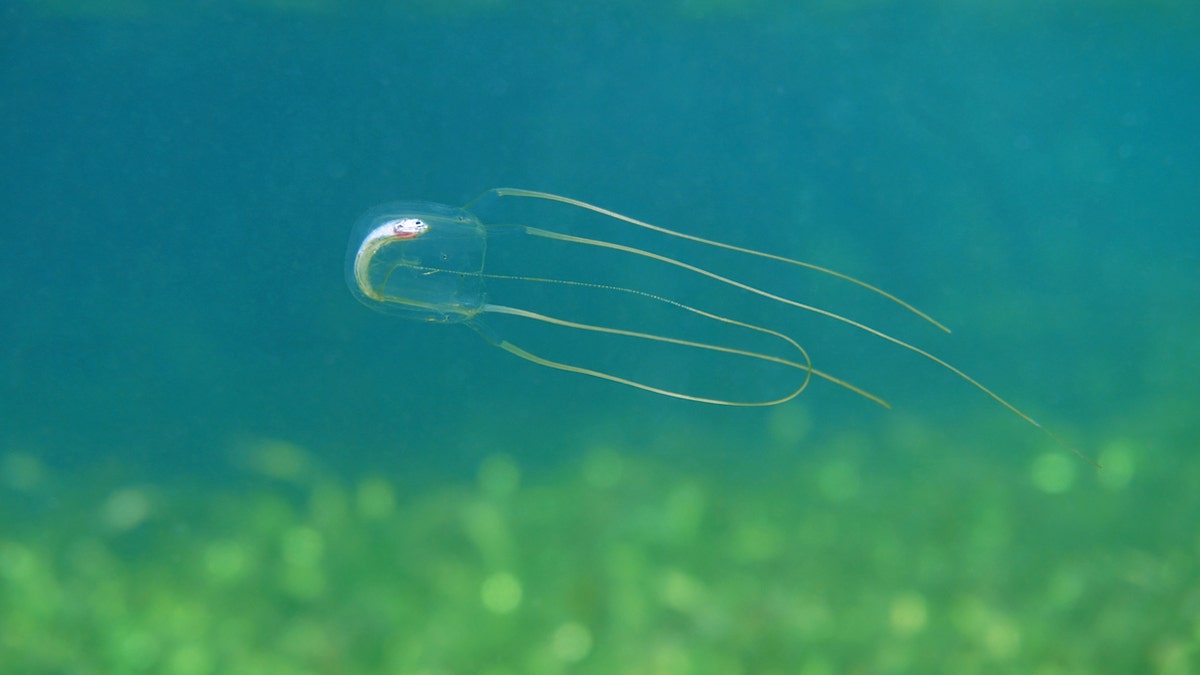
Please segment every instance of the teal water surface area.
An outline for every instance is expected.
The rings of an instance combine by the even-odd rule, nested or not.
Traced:
[[[0,671],[38,673],[1191,673],[1200,671],[1200,468],[1193,451],[1200,433],[1199,138],[1200,14],[1189,3],[703,2],[161,2],[23,1],[1,9],[0,187],[8,221],[0,268]],[[451,240],[419,259],[382,248],[378,295],[346,288],[364,232],[351,229],[372,206],[398,200],[464,206],[486,226],[486,240]],[[512,186],[580,200],[646,223],[835,270],[896,296],[933,320],[843,277],[664,234],[561,201],[480,194]],[[408,285],[438,279],[459,290],[446,307],[503,305],[563,320],[553,323],[495,310],[444,324],[396,307]],[[681,400],[577,372],[583,368],[685,395]],[[784,404],[746,408],[685,400],[770,401],[804,388]]]

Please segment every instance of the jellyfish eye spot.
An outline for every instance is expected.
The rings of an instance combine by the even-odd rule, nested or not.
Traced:
[[[412,238],[420,235],[428,230],[429,226],[422,220],[418,218],[403,218],[394,221],[391,225],[394,236],[401,238]]]

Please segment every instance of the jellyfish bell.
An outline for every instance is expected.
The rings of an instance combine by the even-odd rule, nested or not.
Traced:
[[[535,203],[559,205],[668,240],[687,242],[749,260],[806,270],[848,282],[889,301],[938,329],[949,332],[942,324],[896,296],[849,275],[814,264],[664,228],[568,197],[513,188],[496,188],[460,208],[425,202],[397,202],[370,209],[354,226],[346,257],[346,283],[362,303],[376,310],[424,322],[465,324],[496,346],[527,361],[550,368],[601,379],[677,399],[730,406],[769,406],[791,400],[805,390],[815,376],[889,408],[882,398],[816,367],[805,348],[784,332],[704,306],[704,298],[680,298],[606,277],[582,279],[571,275],[602,253],[714,284],[746,300],[767,301],[782,310],[799,311],[838,322],[923,357],[965,381],[1078,456],[1095,464],[1019,409],[958,368],[926,350],[839,313],[779,292],[774,292],[639,243],[616,240],[607,229],[584,235],[564,231],[560,223],[485,222],[475,214],[501,200],[527,199]],[[681,350],[731,360],[721,367],[741,372],[746,364],[782,368],[792,382],[776,394],[746,396],[719,391],[721,377],[713,378],[707,393],[604,366],[589,365],[588,359],[605,350],[582,348],[582,341],[550,341],[566,348],[565,356],[550,356],[513,341],[492,326],[491,318],[523,319],[530,326],[573,332],[576,336],[603,337],[640,346],[616,352],[636,357],[649,347]],[[570,295],[577,293],[606,294],[611,302],[655,308],[642,316],[680,317],[646,327],[571,316],[590,302]],[[488,261],[489,239],[502,240],[518,251],[532,248],[535,242],[559,245],[554,256],[541,255],[541,262],[551,261],[553,273],[539,274],[526,269],[499,269]],[[567,297],[544,308],[533,308],[531,288],[555,289]],[[507,285],[520,287],[506,298],[489,298],[489,287]],[[708,328],[669,331],[686,320]],[[614,274],[619,266],[601,267],[601,274]],[[752,347],[741,341],[744,336],[756,339]]]
[[[345,269],[347,285],[361,303],[376,310],[414,320],[438,323],[459,323],[467,321],[481,312],[487,300],[483,273],[488,232],[479,219],[464,209],[428,202],[393,202],[375,207],[358,219],[351,233]]]

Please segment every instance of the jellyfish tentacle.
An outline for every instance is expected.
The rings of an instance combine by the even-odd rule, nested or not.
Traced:
[[[814,374],[820,375],[812,366],[806,350],[794,340],[781,333],[699,310],[664,298],[657,298],[709,318],[764,333],[782,339],[798,350],[804,359],[803,363],[753,351],[655,334],[577,322],[509,306],[490,304],[484,305],[484,312],[510,315],[568,328],[635,338],[752,358],[802,370],[806,374],[800,385],[786,395],[772,400],[756,401],[738,401],[697,396],[656,386],[603,371],[552,360],[532,353],[506,340],[501,339],[482,329],[473,322],[468,323],[483,337],[497,346],[519,357],[539,365],[607,380],[669,397],[698,402],[739,407],[762,407],[776,405],[793,399],[805,390]],[[847,383],[847,388],[885,406],[885,401]],[[640,293],[631,289],[608,288]],[[528,281],[547,281],[529,278]]]
[[[885,340],[934,362],[967,382],[1030,424],[1044,430],[1040,424],[978,381],[950,363],[923,349],[865,324],[840,314],[769,292],[756,287],[667,256],[638,248],[601,240],[591,239],[530,227],[525,230],[532,235],[560,240],[566,242],[612,249],[644,257],[678,267],[694,273],[751,293],[841,322]]]
[[[891,293],[850,275],[812,263],[677,231],[633,218],[602,207],[564,196],[516,188],[495,188],[484,193],[463,208],[467,208],[489,194],[499,197],[522,197],[557,202],[584,209],[645,229],[669,236],[727,250],[797,266],[849,282],[880,296],[900,306],[944,332],[951,333],[949,328],[926,313]]]
[[[1027,423],[1041,431],[1057,444],[1096,467],[1100,466],[1096,461],[1062,440],[1030,416],[962,370],[930,352],[849,317],[764,290],[674,258],[639,248],[607,241],[588,238],[526,226],[525,231],[531,235],[571,243],[609,249],[643,257],[677,267],[768,299],[829,318],[875,336],[922,357],[936,364],[960,378]],[[561,198],[555,200],[574,205],[574,201]],[[597,207],[590,207],[598,213],[610,213]],[[589,208],[587,204],[580,203],[585,208]],[[617,214],[613,217],[625,218]]]
[[[758,353],[738,350],[714,345],[703,346],[699,343],[685,343],[691,346],[758,358],[808,370],[811,374],[863,397],[887,409],[891,409],[891,405],[882,398],[847,381],[812,367],[808,354],[793,338],[779,332],[757,325],[744,322],[693,307],[669,298],[641,290],[605,284],[562,279],[485,273],[483,277],[491,279],[511,280],[584,287],[613,291],[641,296],[676,307],[709,319],[749,329],[776,337],[789,343],[804,354],[806,361],[804,365]],[[558,319],[554,319],[548,322],[570,327],[596,329],[601,332],[622,333],[617,329],[585,325]],[[527,311],[504,307],[503,313],[516,314],[545,321],[550,318]],[[484,311],[498,308],[494,305],[486,305]],[[485,335],[489,341],[499,344],[500,340],[493,339]],[[676,341],[669,337],[660,341]],[[643,334],[638,337],[648,337]]]

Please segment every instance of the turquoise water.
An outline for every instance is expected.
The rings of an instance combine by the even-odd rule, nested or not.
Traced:
[[[16,672],[595,672],[599,673],[1192,672],[1200,669],[1196,514],[1200,305],[1198,210],[1200,15],[1186,3],[886,3],[664,2],[564,8],[555,3],[74,3],[10,2],[1,21],[0,181],[8,222],[0,267],[0,670]],[[610,251],[495,234],[488,259],[506,274],[550,276],[647,290],[793,336],[819,368],[887,400],[891,411],[820,379],[783,406],[738,409],[675,400],[518,360],[462,325],[424,325],[363,308],[345,287],[343,265],[352,224],[371,206],[401,199],[460,205],[499,185],[565,194],[666,228],[829,266],[892,292],[949,326],[951,335],[846,281],[652,236],[568,209],[482,204],[480,216],[650,248],[862,322],[947,360],[1044,425],[1062,444],[937,364],[853,327]],[[798,372],[520,321],[490,320],[486,329],[531,349],[685,389],[754,396],[795,389]],[[489,300],[704,340],[743,339],[626,294],[489,279]],[[1099,472],[1063,445],[1100,461]]]

